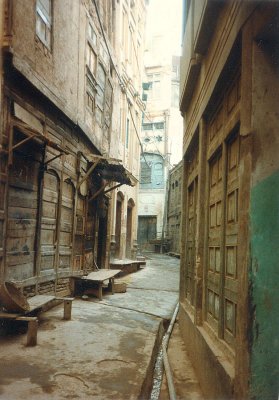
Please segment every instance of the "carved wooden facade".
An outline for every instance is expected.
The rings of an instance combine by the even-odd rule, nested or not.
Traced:
[[[211,398],[272,398],[277,391],[275,380],[265,372],[265,365],[277,370],[275,359],[268,347],[269,338],[276,348],[276,328],[261,300],[267,288],[265,273],[274,278],[275,268],[273,257],[262,258],[260,268],[258,262],[260,251],[264,243],[274,251],[275,245],[273,238],[269,243],[265,242],[265,235],[269,238],[269,227],[265,224],[254,229],[254,220],[264,220],[263,209],[254,201],[254,192],[269,179],[278,179],[278,163],[272,145],[261,147],[270,134],[278,152],[278,119],[274,118],[276,111],[272,99],[279,82],[277,66],[278,26],[275,22],[278,17],[278,6],[271,2],[197,2],[186,2],[187,20],[181,68],[181,91],[180,104],[185,120],[184,147],[183,197],[180,302],[180,326],[186,341],[193,344],[189,350],[205,392]],[[270,303],[275,314],[277,294],[270,280]],[[274,201],[269,211],[275,216],[278,209]],[[265,95],[259,95],[259,87],[265,90]],[[267,79],[263,72],[270,71]]]
[[[94,1],[56,2],[51,0],[5,1],[3,88],[2,124],[1,128],[0,249],[1,281],[10,280],[18,282],[28,296],[38,293],[51,293],[68,294],[70,290],[70,276],[83,274],[95,268],[97,263],[101,268],[109,268],[110,237],[113,233],[114,188],[116,184],[123,185],[124,191],[128,189],[130,201],[136,202],[136,188],[124,189],[136,185],[136,179],[117,161],[110,162],[112,156],[122,157],[122,134],[119,119],[119,98],[126,89],[120,86],[119,75],[114,63],[118,54],[115,48],[120,32],[120,20],[115,26],[115,15],[120,12],[121,4]],[[135,2],[143,15],[142,30],[144,26],[145,3]],[[137,167],[129,160],[129,165],[135,174]],[[137,152],[140,146],[134,142],[134,146]],[[92,155],[98,158],[92,161]],[[141,105],[135,103],[135,108]]]

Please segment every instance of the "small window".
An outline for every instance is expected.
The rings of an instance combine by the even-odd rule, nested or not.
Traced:
[[[87,106],[92,113],[94,113],[94,99],[91,94],[87,92],[86,94]]]
[[[100,56],[101,56],[103,61],[104,61],[105,66],[108,68],[109,66],[110,58],[107,50],[106,49],[104,44],[102,42],[100,45]]]
[[[144,161],[142,161],[141,164],[140,179],[140,183],[143,184],[147,184],[151,183],[151,167]]]
[[[142,85],[143,90],[149,90],[152,86],[152,82],[143,82]]]
[[[103,110],[104,106],[104,99],[106,80],[106,76],[105,71],[101,64],[99,62],[97,69],[97,103],[101,110]]]
[[[145,123],[142,125],[144,131],[145,130],[152,130],[153,128],[153,124],[151,123]]]
[[[96,55],[90,44],[88,42],[87,46],[86,63],[89,70],[94,76],[96,72],[97,55],[96,57]]]
[[[164,129],[164,122],[158,122],[154,123],[154,128],[158,130]]]
[[[52,20],[52,0],[37,0],[36,3],[36,33],[38,37],[46,47],[50,49],[51,47]]]

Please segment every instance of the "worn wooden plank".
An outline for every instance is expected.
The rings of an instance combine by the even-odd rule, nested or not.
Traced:
[[[8,313],[2,312],[0,314],[0,319],[18,319],[16,318],[20,317],[21,314]]]
[[[30,311],[34,311],[35,309],[40,308],[43,306],[44,306],[55,299],[55,296],[49,295],[37,295],[28,299],[28,302],[30,306]]]
[[[99,282],[102,282],[115,276],[120,272],[122,271],[120,270],[100,270],[98,271],[92,272],[86,276],[83,276],[82,279]]]

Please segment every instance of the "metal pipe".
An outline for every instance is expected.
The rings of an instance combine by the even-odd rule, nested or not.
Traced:
[[[170,396],[175,396],[174,386],[171,374],[169,372],[170,366],[167,360],[165,365],[164,357],[166,359],[166,355],[164,356],[164,349],[166,354],[166,351],[168,346],[169,339],[172,332],[175,321],[178,313],[179,307],[179,303],[177,303],[176,307],[173,314],[172,318],[166,333],[165,334],[162,341],[160,352],[158,353],[157,360],[155,368],[155,374],[154,379],[153,386],[150,399],[153,400],[158,400],[160,393],[160,391],[164,371],[164,367],[167,372],[166,373],[167,382],[169,390]],[[175,397],[171,397],[171,400],[175,400]]]
[[[174,324],[175,323],[179,308],[179,301],[177,304],[171,320],[170,324],[164,337],[163,340],[162,344],[163,360],[168,388],[170,400],[176,400],[176,394],[174,385],[173,381],[173,377],[170,365],[168,360],[167,349],[168,344],[170,336],[172,332]]]
[[[168,387],[169,395],[170,400],[176,400],[176,394],[174,385],[173,381],[173,377],[170,365],[168,359],[168,357],[165,345],[163,344],[162,343],[163,359],[166,376],[167,383]]]
[[[167,350],[168,344],[168,342],[173,329],[174,324],[179,310],[179,303],[177,303],[176,307],[174,312],[170,323],[166,333],[163,340],[163,343],[165,346]]]

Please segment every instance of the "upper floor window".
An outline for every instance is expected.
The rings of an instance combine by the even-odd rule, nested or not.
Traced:
[[[175,108],[179,108],[179,83],[172,82],[171,87],[171,106]]]
[[[142,128],[144,131],[149,130],[161,130],[165,128],[165,123],[163,122],[156,122],[152,123],[144,123],[142,124]]]
[[[100,63],[98,63],[97,70],[97,101],[96,99],[97,104],[102,111],[103,111],[104,107],[104,100],[106,81],[106,75],[105,71],[103,67]]]
[[[99,53],[103,61],[106,68],[108,69],[109,65],[110,59],[108,52],[106,49],[105,44],[101,42],[100,44],[100,48]]]
[[[164,162],[162,156],[158,154],[145,153],[145,157],[141,159],[140,182],[140,187],[147,189],[160,189],[164,188]]]
[[[37,0],[36,3],[36,34],[46,47],[51,48],[51,43],[52,21],[52,0]]]
[[[89,43],[87,43],[87,47],[86,62],[88,68],[90,72],[94,75],[96,74],[96,72],[97,56],[95,53],[93,49]]]
[[[141,160],[140,178],[140,183],[143,184],[150,184],[151,182],[151,166],[147,164],[147,163],[144,159],[142,162]]]
[[[179,65],[173,64],[172,67],[172,80],[179,80]]]
[[[88,36],[93,46],[96,46],[97,44],[97,36],[95,31],[92,25],[91,24],[90,22],[88,25]]]
[[[161,78],[160,74],[149,74],[147,75],[151,100],[156,100],[160,99],[161,91]]]

